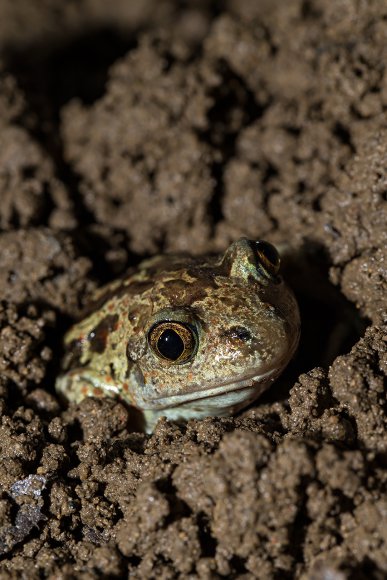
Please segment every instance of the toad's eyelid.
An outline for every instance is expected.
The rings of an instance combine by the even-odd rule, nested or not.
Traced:
[[[197,318],[191,308],[178,308],[169,306],[162,309],[154,314],[153,315],[150,322],[150,326],[163,322],[174,322],[184,324],[190,324],[193,328],[197,326],[198,322]]]

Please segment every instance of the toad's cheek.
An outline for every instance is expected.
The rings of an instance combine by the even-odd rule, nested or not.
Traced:
[[[157,395],[158,390],[155,386],[157,374],[157,371],[144,371],[137,365],[133,365],[129,375],[128,380],[133,401],[133,405],[140,409],[150,408],[151,402]]]

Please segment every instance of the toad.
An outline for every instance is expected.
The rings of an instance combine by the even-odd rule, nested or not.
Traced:
[[[87,396],[102,397],[117,397],[140,410],[143,414],[146,432],[151,432],[158,418],[164,416],[171,420],[185,420],[210,416],[227,416],[250,404],[271,385],[292,358],[299,340],[300,326],[299,312],[295,298],[279,274],[280,258],[274,246],[262,240],[252,241],[244,238],[232,243],[222,256],[194,257],[183,255],[158,256],[142,262],[136,270],[98,290],[83,320],[73,326],[65,336],[65,353],[63,361],[63,372],[57,381],[57,391],[68,400],[78,402]]]

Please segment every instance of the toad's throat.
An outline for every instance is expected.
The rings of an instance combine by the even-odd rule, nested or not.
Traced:
[[[177,407],[189,403],[202,401],[240,391],[248,391],[257,390],[257,396],[271,384],[279,374],[280,370],[277,368],[268,370],[266,373],[254,374],[245,375],[238,379],[234,378],[224,382],[217,383],[213,381],[208,385],[196,386],[196,389],[189,392],[156,397],[143,398],[144,408],[150,408],[154,410],[160,410],[172,407]]]

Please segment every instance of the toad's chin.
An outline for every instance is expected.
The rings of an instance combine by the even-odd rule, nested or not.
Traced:
[[[200,419],[211,416],[223,417],[232,415],[241,409],[247,406],[259,397],[272,383],[280,372],[278,368],[264,374],[245,376],[237,380],[230,381],[206,388],[202,388],[192,392],[152,400],[152,409],[145,409],[144,414],[147,432],[151,432],[158,419],[163,416],[174,421],[188,420],[193,418]]]

